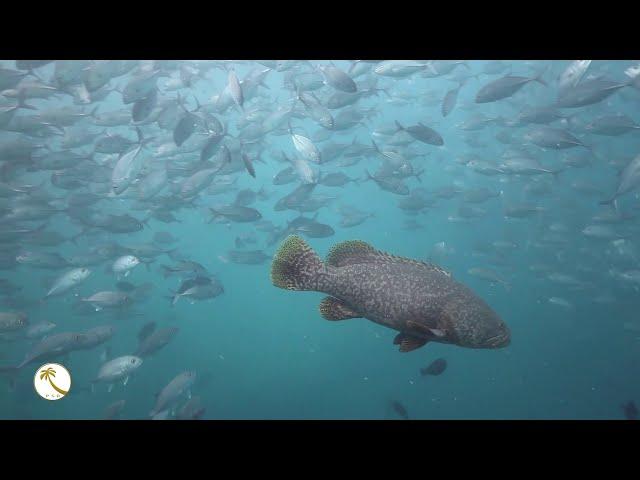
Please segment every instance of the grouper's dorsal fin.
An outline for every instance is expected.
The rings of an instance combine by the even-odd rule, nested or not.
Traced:
[[[397,256],[377,250],[367,243],[359,240],[351,240],[335,244],[329,252],[326,259],[326,264],[335,267],[343,267],[349,265],[377,263],[401,263],[414,265],[437,271],[448,276],[451,276],[449,272],[436,265],[404,257]]]
[[[372,259],[378,252],[371,246],[364,241],[356,240],[349,240],[337,244],[332,247],[327,256],[325,264],[336,267],[340,267],[348,265],[366,263],[372,263]]]

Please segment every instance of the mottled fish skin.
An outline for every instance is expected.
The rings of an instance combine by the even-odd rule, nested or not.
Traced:
[[[273,262],[271,277],[275,286],[293,290],[312,290],[330,294],[334,299],[324,300],[321,309],[325,318],[336,312],[333,303],[338,303],[341,318],[363,317],[419,340],[453,344],[473,348],[498,348],[508,345],[510,341],[509,329],[493,310],[467,287],[454,280],[449,273],[434,265],[380,252],[361,241],[349,241],[334,246],[324,264],[301,237],[291,236],[284,241]],[[332,311],[325,315],[327,309]]]

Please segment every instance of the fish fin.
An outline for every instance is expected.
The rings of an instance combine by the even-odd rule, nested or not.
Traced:
[[[100,356],[100,361],[103,363],[107,361],[110,358],[111,354],[111,348],[109,347],[105,347],[105,348],[103,351]]]
[[[400,345],[399,350],[400,352],[405,353],[418,349],[425,345],[429,341],[424,339],[423,339],[409,335],[404,333],[399,333],[394,339],[394,345]]]
[[[446,336],[446,334],[444,330],[440,329],[436,329],[430,328],[429,331],[436,337],[441,338]]]
[[[542,78],[545,73],[546,73],[548,68],[546,66],[541,72],[532,79],[533,81],[538,83],[544,86],[548,86],[548,83]]]
[[[340,267],[348,265],[378,263],[402,263],[415,265],[438,271],[450,277],[450,274],[436,265],[408,258],[393,255],[377,250],[365,242],[357,240],[340,242],[330,249],[326,260],[326,264],[336,267]]]
[[[413,321],[409,320],[411,321],[407,321],[407,327],[414,330],[418,330],[435,338],[442,338],[446,336],[446,331],[442,329],[438,328],[433,328],[418,322]]]
[[[319,310],[323,318],[333,321],[355,318],[359,318],[362,316],[350,308],[350,307],[340,300],[333,297],[325,297],[321,302],[319,306]]]
[[[113,389],[114,384],[113,386],[113,384],[109,384],[108,387],[108,393],[111,393]]]
[[[331,266],[340,267],[353,264],[366,263],[370,263],[362,260],[369,257],[371,254],[375,254],[376,250],[370,245],[363,241],[357,240],[352,240],[335,244],[330,250],[326,259],[326,264]]]
[[[324,265],[314,250],[300,237],[295,235],[292,235],[285,239],[276,253],[272,264],[271,273],[271,279],[273,284],[280,288],[292,290],[314,290],[318,273],[324,269]]]

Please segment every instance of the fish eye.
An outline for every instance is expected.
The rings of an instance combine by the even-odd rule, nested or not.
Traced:
[[[131,364],[135,364],[136,362],[136,360],[135,359],[131,359]]]

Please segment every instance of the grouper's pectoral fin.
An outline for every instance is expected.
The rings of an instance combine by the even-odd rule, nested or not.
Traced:
[[[333,321],[362,317],[361,315],[354,311],[347,305],[337,298],[331,297],[325,297],[321,302],[319,306],[319,310],[323,318]]]
[[[428,341],[428,340],[417,337],[412,336],[404,333],[400,333],[394,338],[393,345],[400,345],[399,351],[403,353],[409,352],[417,349],[425,345]]]
[[[446,331],[442,329],[429,327],[418,322],[412,321],[407,321],[407,327],[411,329],[419,330],[433,337],[442,338],[446,336]]]

